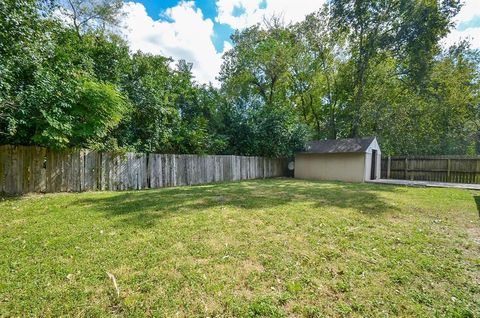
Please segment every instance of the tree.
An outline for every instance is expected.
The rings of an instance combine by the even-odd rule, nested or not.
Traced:
[[[101,33],[108,29],[110,31],[120,26],[121,18],[121,11],[123,4],[123,0],[52,0],[54,9],[58,10],[65,19],[67,23],[71,23],[76,32],[77,35],[80,39],[84,33],[94,30]]]
[[[107,83],[101,83],[89,80],[84,80],[81,84],[81,89],[79,93],[77,104],[72,109],[71,115],[73,119],[71,144],[87,147],[93,146],[98,142],[102,142],[105,137],[119,124],[123,117],[129,110],[129,105],[123,95],[119,93],[117,89],[114,85]]]
[[[400,77],[395,76],[398,66],[398,62],[394,57],[383,58],[381,62],[376,62],[376,67],[372,69],[369,84],[365,87],[366,97],[362,115],[362,123],[361,130],[379,136],[382,143],[382,152],[387,155],[402,154],[474,154],[478,121],[478,110],[479,72],[475,58],[478,54],[464,46],[453,47],[437,56],[431,67],[430,75],[424,82],[421,89]]]
[[[70,147],[92,147],[99,144],[111,129],[116,126],[126,110],[126,102],[119,90],[111,83],[107,83],[96,77],[94,73],[99,60],[87,41],[82,41],[75,36],[75,31],[52,19],[47,15],[40,17],[41,12],[45,14],[44,2],[27,1],[13,2],[2,2],[9,16],[0,16],[7,32],[1,34],[8,46],[3,48],[1,64],[5,66],[1,82],[6,88],[0,101],[1,107],[0,125],[1,129],[1,141],[5,143],[35,144],[57,148]],[[91,40],[91,35],[85,35]]]
[[[279,106],[285,106],[286,100],[286,89],[290,80],[289,65],[293,57],[292,44],[293,38],[288,30],[282,26],[274,23],[267,29],[263,29],[258,25],[250,27],[241,32],[237,32],[231,37],[235,47],[224,55],[224,61],[220,75],[220,79],[223,83],[227,93],[235,93],[239,87],[242,95],[255,95],[262,99],[262,103],[270,107]]]
[[[364,103],[365,88],[369,78],[372,62],[382,60],[377,57],[388,52],[393,53],[400,57],[408,57],[407,62],[402,64],[409,67],[408,72],[418,78],[426,78],[425,66],[430,63],[438,47],[438,41],[448,33],[451,19],[458,11],[460,7],[459,1],[455,0],[442,1],[439,5],[436,1],[426,1],[416,0],[412,1],[394,0],[385,1],[381,0],[366,1],[358,0],[331,0],[332,14],[336,27],[348,36],[349,51],[354,68],[352,76],[351,127],[351,136],[356,137],[360,135],[361,120],[360,116]]]
[[[284,156],[292,155],[294,150],[302,147],[308,133],[303,123],[298,122],[290,97],[290,89],[292,82],[291,66],[296,52],[294,35],[277,18],[266,22],[264,26],[256,25],[236,33],[232,37],[234,48],[225,54],[220,77],[222,84],[222,92],[226,94],[225,101],[230,107],[223,108],[231,113],[224,118],[234,125],[228,131],[230,147],[242,153],[253,155]]]
[[[147,54],[137,53],[132,56],[129,66],[125,71],[121,85],[131,102],[133,108],[128,118],[123,121],[115,134],[119,140],[120,146],[131,147],[140,151],[151,152],[163,151],[170,152],[174,150],[174,137],[173,132],[180,120],[180,115],[175,106],[176,95],[174,92],[173,75],[169,67],[170,59],[160,56],[154,56]]]
[[[69,77],[64,77],[53,73],[47,69],[40,69],[35,72],[34,84],[28,87],[21,95],[18,111],[13,115],[17,121],[17,133],[7,138],[14,143],[35,144],[55,148],[78,147],[92,147],[101,142],[108,132],[118,124],[123,115],[127,110],[127,105],[122,95],[112,85],[95,82],[90,79],[71,73]]]
[[[339,96],[341,87],[339,80],[343,62],[340,58],[343,40],[340,33],[334,31],[331,24],[329,6],[324,6],[319,12],[307,16],[305,20],[294,26],[292,31],[295,36],[297,52],[295,54],[295,58],[291,66],[292,70],[292,88],[296,98],[295,104],[299,104],[303,120],[315,128],[315,138],[319,139],[327,137],[334,140],[341,132],[338,125],[340,103]]]
[[[19,93],[25,85],[29,83],[32,73],[41,58],[42,45],[37,40],[43,38],[41,31],[42,20],[38,13],[35,0],[0,0],[0,141],[8,136],[15,133],[17,129],[17,124],[16,120],[11,114],[17,111],[18,106],[17,101]]]
[[[466,43],[461,43],[457,46],[454,46],[441,55],[441,59],[433,65],[431,81],[428,86],[425,98],[429,100],[431,107],[430,117],[436,122],[436,134],[438,138],[436,152],[440,154],[449,154],[466,153],[475,154],[475,148],[478,144],[479,113],[480,97],[480,71],[478,67],[480,59],[480,51],[471,51]]]
[[[225,54],[220,76],[221,88],[197,84],[192,75],[192,64],[181,60],[173,67],[171,58],[141,53],[131,54],[127,43],[117,33],[123,3],[119,0],[0,0],[0,143],[33,144],[54,147],[87,147],[97,149],[119,149],[148,152],[241,154],[247,155],[290,156],[309,138],[317,139],[374,135],[379,137],[384,154],[472,154],[480,152],[480,54],[463,42],[443,51],[437,43],[449,30],[453,16],[459,11],[459,0],[431,0],[333,0],[295,25],[286,25],[277,17],[237,32],[231,37],[235,47]]]

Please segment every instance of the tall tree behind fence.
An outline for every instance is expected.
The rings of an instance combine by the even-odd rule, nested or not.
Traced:
[[[392,179],[415,180],[462,183],[480,183],[480,157],[452,156],[417,156],[413,157],[397,156],[395,157],[382,158],[382,178]]]
[[[128,153],[119,154],[81,150],[57,151],[39,147],[2,145],[0,149],[0,192],[15,194],[34,192],[53,192],[143,189],[239,180],[283,176],[286,169],[286,161],[282,159],[273,159],[261,157],[256,157],[221,155],[210,155],[204,156],[194,155],[154,154]]]

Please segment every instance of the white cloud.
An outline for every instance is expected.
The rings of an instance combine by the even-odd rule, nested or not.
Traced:
[[[454,19],[454,22],[458,23],[468,21],[475,17],[476,15],[480,15],[480,1],[478,0],[464,0],[463,2],[464,4],[459,13]]]
[[[124,4],[125,17],[123,22],[126,26],[125,35],[133,51],[140,50],[147,53],[158,54],[171,57],[176,60],[183,59],[193,63],[193,73],[198,82],[218,84],[215,78],[219,73],[222,61],[221,57],[223,53],[217,53],[212,40],[214,33],[214,24],[212,20],[204,17],[202,11],[194,5],[194,1],[182,1],[176,6],[159,13],[164,19],[156,21],[149,17],[143,4],[134,2],[128,2]],[[282,16],[286,22],[297,22],[303,20],[306,15],[318,10],[326,0],[216,0],[219,15],[215,18],[216,22],[230,25],[233,29],[242,29],[248,26],[261,22],[263,18],[278,15]],[[466,38],[471,42],[473,47],[480,48],[480,28],[474,27],[460,31],[456,28],[442,41],[443,45],[448,46]],[[455,17],[455,23],[468,22],[480,13],[480,0],[466,0],[461,12]],[[231,48],[230,42],[224,42],[224,52]]]
[[[469,28],[463,31],[453,30],[449,33],[449,34],[442,42],[442,44],[446,47],[448,47],[463,40],[468,40],[470,43],[472,48],[476,48],[480,49],[480,27],[476,28]]]
[[[217,0],[218,15],[215,22],[227,24],[236,29],[242,29],[251,25],[261,22],[264,17],[270,17],[273,15],[282,15],[286,23],[301,21],[308,14],[321,8],[325,0],[259,0]],[[480,27],[476,27],[463,30],[453,29],[450,33],[441,43],[445,46],[449,46],[462,40],[467,38],[474,48],[480,48]],[[464,4],[458,15],[454,18],[453,22],[458,26],[459,23],[466,22],[480,15],[480,0],[463,0]],[[266,7],[259,4],[266,2]],[[240,14],[234,14],[235,11],[242,13]]]
[[[204,18],[201,10],[196,8],[193,1],[181,2],[176,6],[168,9],[161,14],[167,19],[156,21],[149,17],[143,4],[133,2],[129,2],[124,5],[125,18],[124,23],[126,27],[125,35],[133,51],[141,50],[146,53],[159,54],[171,57],[176,60],[183,59],[194,64],[192,71],[197,80],[202,83],[209,83],[218,84],[215,79],[220,69],[222,53],[217,53],[212,41],[213,29],[213,21]],[[225,44],[223,48],[227,49],[232,46]]]
[[[233,29],[242,29],[251,25],[261,22],[264,17],[268,18],[274,15],[281,16],[287,23],[296,22],[303,20],[305,16],[320,9],[325,0],[264,0],[217,0],[218,15],[216,19],[216,22],[230,25]],[[235,11],[241,12],[241,14],[234,14]],[[264,3],[267,5],[262,5]]]
[[[124,6],[125,17],[124,22],[126,27],[125,35],[133,51],[140,50],[147,53],[158,54],[171,57],[176,60],[183,59],[193,63],[193,73],[198,81],[202,83],[212,82],[216,86],[218,83],[215,78],[219,73],[222,61],[221,57],[224,53],[217,53],[212,40],[214,33],[212,20],[204,17],[201,9],[196,8],[193,1],[182,1],[176,6],[159,13],[165,19],[157,21],[149,17],[143,4],[135,2],[127,2]],[[236,29],[240,29],[246,26],[261,22],[264,16],[282,15],[286,22],[296,22],[302,20],[306,14],[313,12],[319,9],[324,0],[267,0],[265,9],[260,8],[263,0],[217,0],[218,14],[215,22],[227,24]],[[235,17],[233,13],[235,8],[245,11],[239,17]],[[224,52],[231,48],[231,43],[224,41]]]
[[[470,42],[473,48],[480,48],[480,27],[474,27],[472,28],[467,28],[461,31],[457,29],[452,29],[450,33],[442,42],[443,45],[447,47],[460,41],[466,39]],[[465,0],[464,4],[459,13],[454,19],[456,26],[463,22],[467,22],[471,20],[476,16],[480,16],[480,0]]]

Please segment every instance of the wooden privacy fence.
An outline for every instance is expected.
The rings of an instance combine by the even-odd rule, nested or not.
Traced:
[[[282,159],[272,159],[261,157],[233,156],[229,155],[205,155],[146,154],[138,153],[118,154],[85,150],[56,151],[40,147],[2,145],[0,149],[0,192],[15,194],[34,192],[50,192],[114,190],[142,189],[207,183],[283,176],[286,169],[286,161]]]
[[[461,183],[480,183],[480,157],[454,156],[412,156],[408,157],[404,156],[398,156],[394,157],[382,158],[382,178],[394,179],[432,181]]]

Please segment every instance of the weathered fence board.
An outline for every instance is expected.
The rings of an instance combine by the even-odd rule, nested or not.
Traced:
[[[382,178],[393,179],[428,181],[462,183],[476,183],[480,184],[480,157],[454,156],[413,156],[411,157],[394,157],[382,158]]]
[[[58,151],[40,147],[1,145],[0,150],[0,192],[15,194],[34,192],[69,192],[158,188],[181,185],[191,185],[227,181],[232,181],[283,176],[286,169],[286,161],[282,159],[223,155],[211,155],[205,156],[195,155],[152,154],[130,153],[123,154],[89,151],[91,150],[74,150]]]

